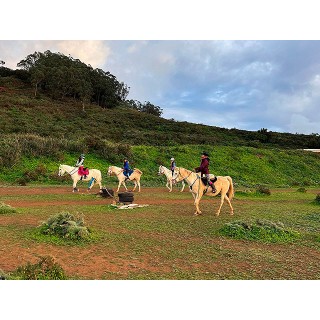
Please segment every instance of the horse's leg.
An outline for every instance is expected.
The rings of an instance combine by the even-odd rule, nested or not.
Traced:
[[[136,180],[132,180],[134,183],[134,187],[132,191],[136,191],[135,190],[137,186]]]
[[[225,192],[221,192],[221,199],[220,206],[217,212],[216,211],[216,216],[219,216],[221,209],[222,206],[224,201],[225,195],[226,197],[226,192],[224,191]]]
[[[234,213],[233,206],[232,208],[231,202],[228,196],[226,195],[225,194],[225,199],[228,203],[230,207],[231,211],[231,213],[229,214],[233,215]]]
[[[169,182],[169,179],[167,179],[166,187],[167,187],[170,192]]]
[[[184,192],[183,191],[185,187],[185,184],[183,180],[182,181],[182,190],[181,188],[180,192]]]
[[[77,192],[78,190],[76,186],[77,185],[77,181],[75,178],[73,181],[73,192]]]
[[[142,191],[139,189],[141,189],[140,180],[140,179],[141,178],[137,179],[138,188],[138,192]]]
[[[199,215],[203,213],[200,211],[199,204],[201,197],[197,196],[196,196],[194,204],[195,204],[196,208],[196,213],[195,211],[194,215]]]
[[[123,180],[122,183],[125,188],[126,192],[128,191],[127,186],[126,188],[125,180]]]
[[[120,187],[122,182],[120,179],[119,182],[118,187],[116,192],[119,192]]]
[[[172,192],[172,179],[170,179],[169,182],[170,185],[169,192]]]
[[[193,214],[196,215],[202,214],[202,212],[201,212],[199,207],[199,203],[202,197],[201,190],[199,193],[199,189],[192,191],[194,198],[194,204],[196,207],[196,212]]]

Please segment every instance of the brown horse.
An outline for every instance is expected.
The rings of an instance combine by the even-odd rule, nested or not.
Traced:
[[[230,207],[231,211],[230,215],[234,215],[233,208],[231,202],[234,194],[232,178],[229,176],[217,176],[217,181],[213,184],[215,184],[216,192],[212,194],[212,188],[205,186],[201,179],[200,175],[192,171],[180,167],[175,169],[178,171],[177,178],[174,180],[177,182],[184,180],[187,182],[194,198],[194,202],[196,209],[195,215],[198,215],[202,213],[199,208],[199,203],[201,199],[204,194],[208,196],[216,196],[221,192],[221,204],[216,214],[218,217],[225,199]]]
[[[114,166],[110,166],[108,169],[108,174],[109,176],[113,175],[117,176],[119,182],[117,190],[117,193],[119,190],[122,183],[125,188],[127,192],[128,190],[125,184],[126,178],[126,177],[123,173],[123,169],[119,167]],[[138,190],[140,193],[140,180],[142,173],[139,169],[135,168],[134,169],[133,173],[129,176],[129,180],[134,182],[134,187],[132,191],[136,191],[135,190],[138,184]]]

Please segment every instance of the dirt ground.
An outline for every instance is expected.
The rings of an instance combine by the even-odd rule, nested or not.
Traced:
[[[53,244],[33,242],[29,241],[25,242],[17,237],[10,235],[0,237],[0,269],[9,272],[28,262],[34,263],[38,261],[40,256],[48,255],[53,256],[65,271],[68,276],[83,279],[101,279],[105,277],[106,269],[109,273],[120,274],[123,279],[128,274],[139,269],[152,273],[169,274],[178,265],[185,273],[197,270],[209,273],[231,273],[235,271],[239,274],[254,274],[257,279],[265,277],[265,271],[269,266],[263,261],[254,265],[248,260],[244,260],[236,265],[232,265],[232,257],[227,254],[221,256],[216,262],[199,265],[194,262],[190,263],[177,259],[174,266],[167,262],[161,261],[158,255],[152,254],[141,255],[137,258],[127,252],[122,253],[111,248],[107,249],[105,244],[97,243],[83,246],[58,246]],[[291,260],[282,277],[283,267],[273,273],[277,279],[285,278],[293,272],[289,267],[294,264],[294,274],[300,274],[302,279],[314,275],[318,275],[318,267],[320,263],[320,255],[317,249],[309,248],[304,248],[297,254],[296,247],[289,245],[272,246],[265,244],[259,244],[220,238],[214,238],[210,240],[210,245],[241,254],[263,252],[268,251],[270,255],[270,259],[282,261]],[[86,205],[112,204],[113,200],[99,197],[93,200],[85,199],[58,199],[43,200],[43,197],[19,200],[10,198],[20,193],[24,196],[65,195],[72,192],[69,187],[53,187],[0,187],[0,198],[7,197],[5,203],[17,208],[38,208],[51,206]],[[145,203],[162,205],[179,204],[186,204],[192,208],[192,195],[189,201],[182,199],[171,199],[167,197],[164,188],[147,188],[147,192],[142,192],[136,196],[141,204]],[[21,215],[0,215],[0,228],[4,226],[13,225],[18,227],[39,226],[39,216],[28,214]],[[181,240],[183,246],[189,241],[201,243],[201,238],[191,237]],[[150,193],[160,193],[164,196],[150,198]],[[162,236],[159,234],[148,233],[146,237]],[[209,202],[210,198],[206,198],[202,203]],[[307,261],[309,262],[307,272],[305,267]],[[98,190],[94,189],[91,194],[96,194]],[[136,233],[133,229],[132,234]]]

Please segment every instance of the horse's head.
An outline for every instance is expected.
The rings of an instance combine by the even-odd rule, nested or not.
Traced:
[[[181,172],[183,169],[184,168],[175,167],[172,181],[174,184],[181,181],[185,179],[186,178],[182,176]]]
[[[164,169],[162,165],[159,166],[158,175],[164,174]]]
[[[113,170],[112,166],[109,166],[107,173],[110,177],[111,176],[113,172]]]
[[[63,175],[66,171],[64,167],[62,167],[64,166],[60,164],[59,169],[58,176],[63,176]]]

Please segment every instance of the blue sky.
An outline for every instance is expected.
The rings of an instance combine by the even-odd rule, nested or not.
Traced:
[[[320,133],[320,41],[288,41],[218,40],[214,41],[162,40],[99,41],[95,40],[83,41],[52,40],[46,41],[9,40],[0,42],[0,59],[6,62],[6,67],[15,68],[19,61],[34,51],[44,51],[48,49],[54,52],[58,51],[79,59],[86,63],[110,72],[130,87],[129,99],[134,99],[142,102],[149,101],[163,109],[163,117],[167,118],[222,127],[255,130],[266,128],[273,131],[299,133]]]
[[[29,41],[28,40],[0,41],[0,59],[6,62],[7,67],[16,68],[16,64],[30,53],[48,50],[70,54],[86,63],[110,72],[130,87],[129,99],[134,99],[142,102],[148,101],[163,108],[163,117],[221,127],[249,130],[258,130],[263,127],[273,131],[311,134],[320,132],[320,41],[286,41],[218,40],[214,41],[163,40],[98,41],[94,40],[82,41],[53,40]]]

